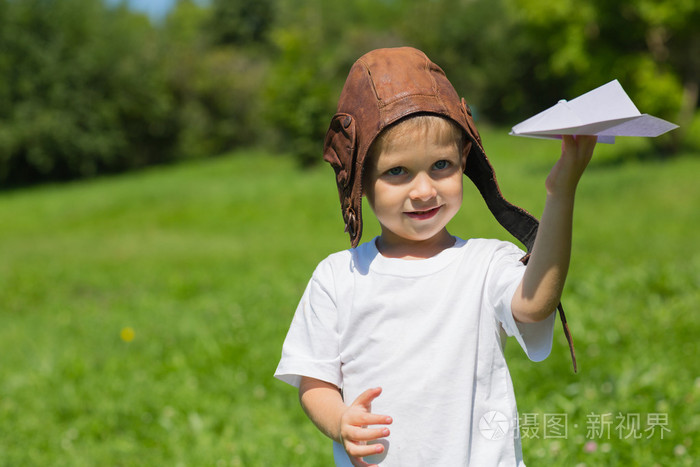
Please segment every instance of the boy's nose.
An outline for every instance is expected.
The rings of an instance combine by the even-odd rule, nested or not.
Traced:
[[[427,174],[419,173],[414,179],[409,195],[411,199],[423,201],[427,201],[433,198],[438,194],[432,182],[432,179]]]

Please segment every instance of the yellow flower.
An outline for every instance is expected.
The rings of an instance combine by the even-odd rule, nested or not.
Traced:
[[[133,328],[129,327],[126,327],[121,330],[120,334],[120,338],[125,342],[130,342],[134,339],[135,335]]]

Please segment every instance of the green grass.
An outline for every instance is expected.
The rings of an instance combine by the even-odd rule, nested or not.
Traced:
[[[300,172],[290,159],[252,152],[117,177],[0,193],[0,465],[91,466],[95,465],[330,466],[330,444],[303,415],[293,389],[272,378],[290,319],[314,266],[328,254],[347,247],[333,180],[328,167]],[[689,155],[665,162],[611,164],[621,148],[635,148],[633,141],[599,149],[579,188],[575,225],[574,255],[564,300],[577,348],[580,372],[574,376],[565,342],[557,326],[552,356],[538,365],[528,361],[512,341],[507,351],[520,411],[537,419],[540,436],[522,440],[528,465],[692,465],[700,446],[700,378],[699,349],[700,257],[697,247],[700,158]],[[545,178],[558,153],[558,143],[514,138],[489,130],[482,135],[506,196],[538,216],[543,206]],[[666,414],[668,433],[627,440],[612,429],[610,438],[587,436],[591,414],[640,414],[642,430],[650,414]],[[464,206],[450,228],[457,235],[508,238],[488,213],[468,181]],[[544,414],[567,414],[567,438],[543,437]],[[366,210],[366,240],[378,231]],[[124,328],[133,328],[134,339],[128,342],[119,337]]]

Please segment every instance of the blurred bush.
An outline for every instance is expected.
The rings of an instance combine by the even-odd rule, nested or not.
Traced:
[[[236,146],[255,143],[261,123],[256,117],[260,112],[259,96],[268,60],[212,40],[206,33],[212,11],[187,0],[180,1],[163,24],[154,25],[145,16],[131,12],[123,5],[109,8],[99,0],[0,0],[0,174],[0,185],[9,186],[52,180],[64,180],[126,170],[185,158],[217,155]]]
[[[218,12],[206,9],[191,1],[180,1],[164,22],[161,41],[165,44],[164,65],[168,79],[168,87],[176,105],[177,132],[174,157],[187,158],[217,155],[230,150],[235,146],[256,144],[259,136],[259,129],[262,125],[259,115],[261,108],[260,101],[261,83],[265,79],[268,62],[266,55],[255,54],[237,47],[224,38],[230,37],[217,26],[211,24],[212,19],[220,16]]]
[[[318,0],[213,0],[206,2],[179,0],[164,20],[154,22],[121,4],[108,6],[101,0],[0,0],[0,182],[3,186],[82,177],[182,159],[222,154],[237,146],[258,145],[297,157],[303,165],[319,161],[323,139],[346,75],[354,60],[372,48],[405,45],[419,47],[439,64],[482,121],[509,126],[563,98],[570,98],[617,77],[641,110],[681,124],[681,129],[655,141],[658,153],[672,153],[683,148],[700,149],[692,129],[696,123],[700,75],[700,5],[693,0],[599,0],[550,2],[546,0],[433,0],[429,2],[359,0],[341,3]]]
[[[106,10],[98,0],[11,1],[0,1],[0,140],[0,182],[14,184],[49,179],[63,179],[137,167],[171,158],[175,137],[173,103],[161,65],[162,54],[150,25],[145,18],[130,14],[124,9]]]

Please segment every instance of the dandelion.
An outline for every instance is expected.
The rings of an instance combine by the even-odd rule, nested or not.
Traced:
[[[129,327],[125,327],[121,330],[120,334],[120,338],[125,342],[130,342],[134,339],[135,335],[133,328]]]

